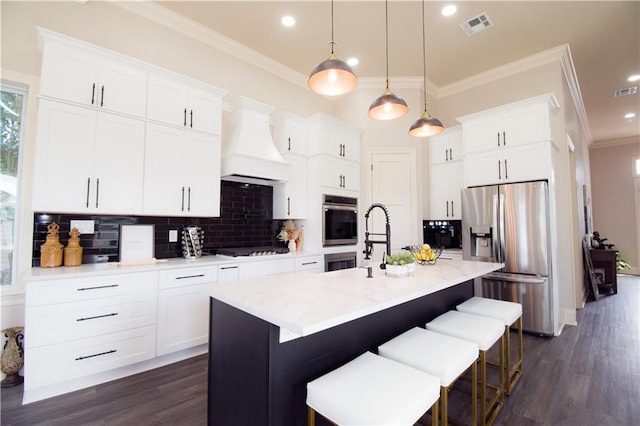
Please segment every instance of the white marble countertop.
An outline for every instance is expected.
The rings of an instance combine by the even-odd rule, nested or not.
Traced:
[[[160,259],[153,263],[133,265],[124,265],[116,262],[106,263],[85,264],[72,267],[65,267],[45,268],[35,267],[30,269],[24,278],[30,281],[63,278],[69,278],[116,274],[121,273],[150,272],[170,269],[213,266],[229,264],[235,264],[282,259],[292,259],[310,256],[317,256],[323,254],[319,252],[306,252],[301,252],[262,256],[243,256],[235,257],[220,255],[205,256],[195,259],[174,258],[170,259]]]
[[[382,269],[374,266],[372,278],[367,278],[367,268],[356,268],[318,274],[308,273],[287,274],[253,280],[211,286],[210,296],[221,301],[280,327],[293,337],[309,335],[456,285],[504,267],[501,263],[466,261],[459,259],[441,259],[434,265],[417,265],[413,276],[401,278],[387,277]]]

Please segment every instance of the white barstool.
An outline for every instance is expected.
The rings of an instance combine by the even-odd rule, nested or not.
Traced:
[[[505,340],[505,364],[505,389],[506,395],[509,395],[522,375],[523,353],[522,309],[522,305],[518,303],[487,298],[479,297],[476,296],[469,299],[456,307],[457,311],[494,318],[503,322],[505,326],[504,332]],[[511,366],[510,341],[510,329],[515,323],[518,334],[518,360]]]
[[[479,381],[480,389],[481,425],[491,425],[502,408],[504,396],[503,373],[503,345],[504,327],[501,321],[491,318],[454,311],[448,311],[425,325],[427,329],[476,343],[479,347],[480,361],[480,376]],[[499,346],[499,356],[500,362],[498,386],[487,384],[487,352],[497,342]],[[493,396],[487,402],[487,386],[494,390]]]
[[[397,362],[374,354],[368,351],[348,363],[308,383],[307,388],[308,426],[314,426],[316,412],[337,425],[414,425],[431,407],[432,411],[432,425],[436,426],[438,415],[438,399],[440,383],[438,378]]]
[[[450,336],[416,327],[402,334],[378,347],[379,355],[402,363],[440,378],[440,413],[442,420],[442,426],[448,425],[448,391],[455,381],[463,374],[470,369],[472,374],[471,387],[471,424],[476,426],[477,418],[477,361],[479,354],[478,344]]]

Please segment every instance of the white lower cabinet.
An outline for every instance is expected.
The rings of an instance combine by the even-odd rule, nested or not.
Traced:
[[[323,255],[312,256],[300,257],[295,259],[295,272],[310,272],[319,273],[324,272],[324,260]]]
[[[163,271],[159,273],[158,319],[157,352],[158,356],[200,345],[208,342],[209,304],[208,288],[217,281],[218,271],[218,266],[207,266]]]
[[[248,280],[277,274],[290,273],[295,271],[295,260],[292,258],[287,258],[285,259],[278,259],[255,261],[240,264],[239,273],[239,280]]]
[[[226,283],[235,282],[239,281],[239,273],[240,265],[233,263],[235,264],[224,264],[219,266],[218,271],[218,283],[222,284]]]
[[[95,374],[154,358],[156,353],[157,272],[145,272],[94,277],[32,281],[27,283],[25,314],[25,393],[36,389]]]

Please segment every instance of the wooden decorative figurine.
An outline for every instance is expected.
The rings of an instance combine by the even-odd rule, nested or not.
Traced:
[[[64,249],[64,266],[77,266],[81,265],[82,261],[82,255],[83,249],[78,242],[80,242],[79,237],[80,234],[77,228],[74,227],[69,234],[70,238],[67,245]]]
[[[63,246],[60,242],[58,233],[60,226],[55,222],[53,222],[47,226],[48,232],[45,243],[40,247],[41,253],[40,267],[57,267],[62,265],[63,255]]]

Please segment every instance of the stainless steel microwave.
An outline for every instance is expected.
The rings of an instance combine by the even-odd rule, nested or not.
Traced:
[[[322,208],[323,212],[322,216],[323,228],[323,246],[348,245],[357,244],[358,238],[357,228],[358,218],[357,198],[348,197],[324,194]]]

